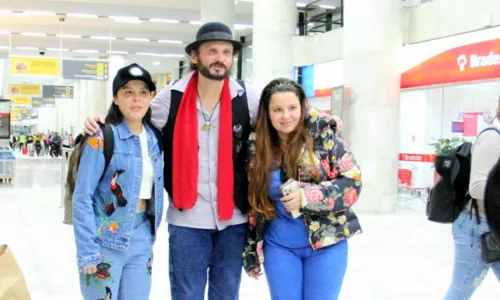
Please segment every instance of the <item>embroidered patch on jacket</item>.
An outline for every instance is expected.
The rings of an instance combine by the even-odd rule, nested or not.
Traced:
[[[147,264],[147,272],[150,276],[152,273],[152,258],[149,258]]]
[[[109,280],[109,282],[113,283],[115,282],[110,272],[111,264],[107,262],[101,262],[96,266],[97,270],[98,271],[94,274],[87,274],[86,277],[86,284],[88,289],[92,284],[93,283],[97,286],[100,291],[104,293],[106,290],[106,296],[107,294],[107,290],[104,285],[105,280]]]
[[[124,196],[123,191],[121,187],[118,183],[118,178],[121,174],[125,172],[124,170],[119,170],[114,173],[114,174],[111,180],[111,183],[110,188],[112,193],[116,196],[117,200],[118,207],[122,207],[126,206],[128,202]]]
[[[97,137],[90,137],[87,141],[87,143],[92,149],[97,150],[102,149],[103,147],[102,143],[103,145],[102,139],[101,139]]]
[[[109,225],[107,230],[115,234],[119,233],[118,232],[119,227],[117,223],[115,222],[111,222],[110,225]]]
[[[106,294],[104,298],[97,299],[100,300],[111,300],[112,298],[112,293],[110,288],[106,286],[105,288],[106,292]]]

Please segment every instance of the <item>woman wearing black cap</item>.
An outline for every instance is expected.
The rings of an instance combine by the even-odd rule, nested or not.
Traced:
[[[74,232],[76,241],[81,291],[84,299],[101,299],[111,294],[118,295],[117,299],[138,300],[148,299],[151,283],[152,250],[156,231],[159,225],[163,208],[163,185],[161,151],[158,134],[149,124],[151,113],[149,106],[155,86],[149,73],[136,63],[119,70],[113,82],[113,93],[114,99],[106,118],[106,126],[111,126],[113,139],[113,154],[108,166],[104,154],[106,145],[104,135],[107,127],[101,129],[84,141],[73,197]]]

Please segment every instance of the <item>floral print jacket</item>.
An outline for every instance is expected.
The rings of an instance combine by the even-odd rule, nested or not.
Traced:
[[[313,250],[329,246],[362,232],[358,219],[350,207],[357,201],[361,189],[360,170],[346,141],[334,135],[334,122],[327,116],[322,114],[314,108],[310,108],[306,122],[308,130],[314,141],[314,149],[315,165],[319,167],[320,177],[319,181],[314,181],[315,169],[311,163],[308,152],[305,146],[298,171],[302,205],[301,211],[305,225],[309,230],[309,242]],[[263,250],[264,238],[267,222],[262,215],[252,209],[249,213],[249,228],[245,250],[243,254],[243,265],[247,272],[261,265],[264,261]],[[248,172],[252,172],[257,136],[253,132],[249,138],[248,145],[249,151]]]

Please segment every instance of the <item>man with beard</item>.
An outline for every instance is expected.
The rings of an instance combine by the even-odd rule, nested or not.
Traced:
[[[247,232],[248,186],[245,164],[247,139],[256,116],[260,96],[246,88],[244,83],[230,77],[235,55],[240,51],[243,45],[234,39],[228,26],[217,21],[202,25],[196,34],[196,41],[188,45],[185,49],[191,60],[191,72],[161,91],[151,103],[152,124],[163,132],[164,153],[164,175],[165,187],[171,199],[167,214],[169,226],[169,268],[172,299],[203,300],[208,277],[209,288],[208,295],[210,300],[233,300],[238,298],[242,267],[242,260]],[[89,135],[99,127],[94,118],[86,120],[86,131]]]

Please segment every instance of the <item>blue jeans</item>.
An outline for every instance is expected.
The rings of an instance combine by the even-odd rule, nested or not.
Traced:
[[[245,245],[247,230],[247,224],[230,226],[221,231],[181,227],[169,224],[169,271],[172,300],[204,300],[208,270],[208,300],[238,300],[242,269],[242,255]]]
[[[455,258],[452,281],[447,294],[444,299],[447,300],[463,300],[470,299],[476,288],[482,283],[490,268],[492,268],[497,277],[500,281],[500,262],[489,264],[484,263],[481,256],[480,242],[480,238],[482,234],[489,231],[489,227],[485,218],[481,217],[479,226],[474,213],[471,220],[469,209],[467,207],[459,216],[452,226],[452,230],[455,246]]]
[[[128,250],[124,252],[114,250],[102,247],[101,252],[102,256],[101,263],[97,265],[98,269],[98,273],[91,275],[86,275],[80,272],[80,286],[83,298],[86,300],[107,299],[130,300],[140,300],[149,299],[151,284],[153,238],[150,220],[145,217],[144,213],[139,213],[136,218],[133,234]]]
[[[346,240],[334,245],[314,251],[312,248],[288,249],[266,241],[264,248],[264,268],[270,291],[272,300],[333,300],[338,299],[347,266],[348,254],[348,244]]]

